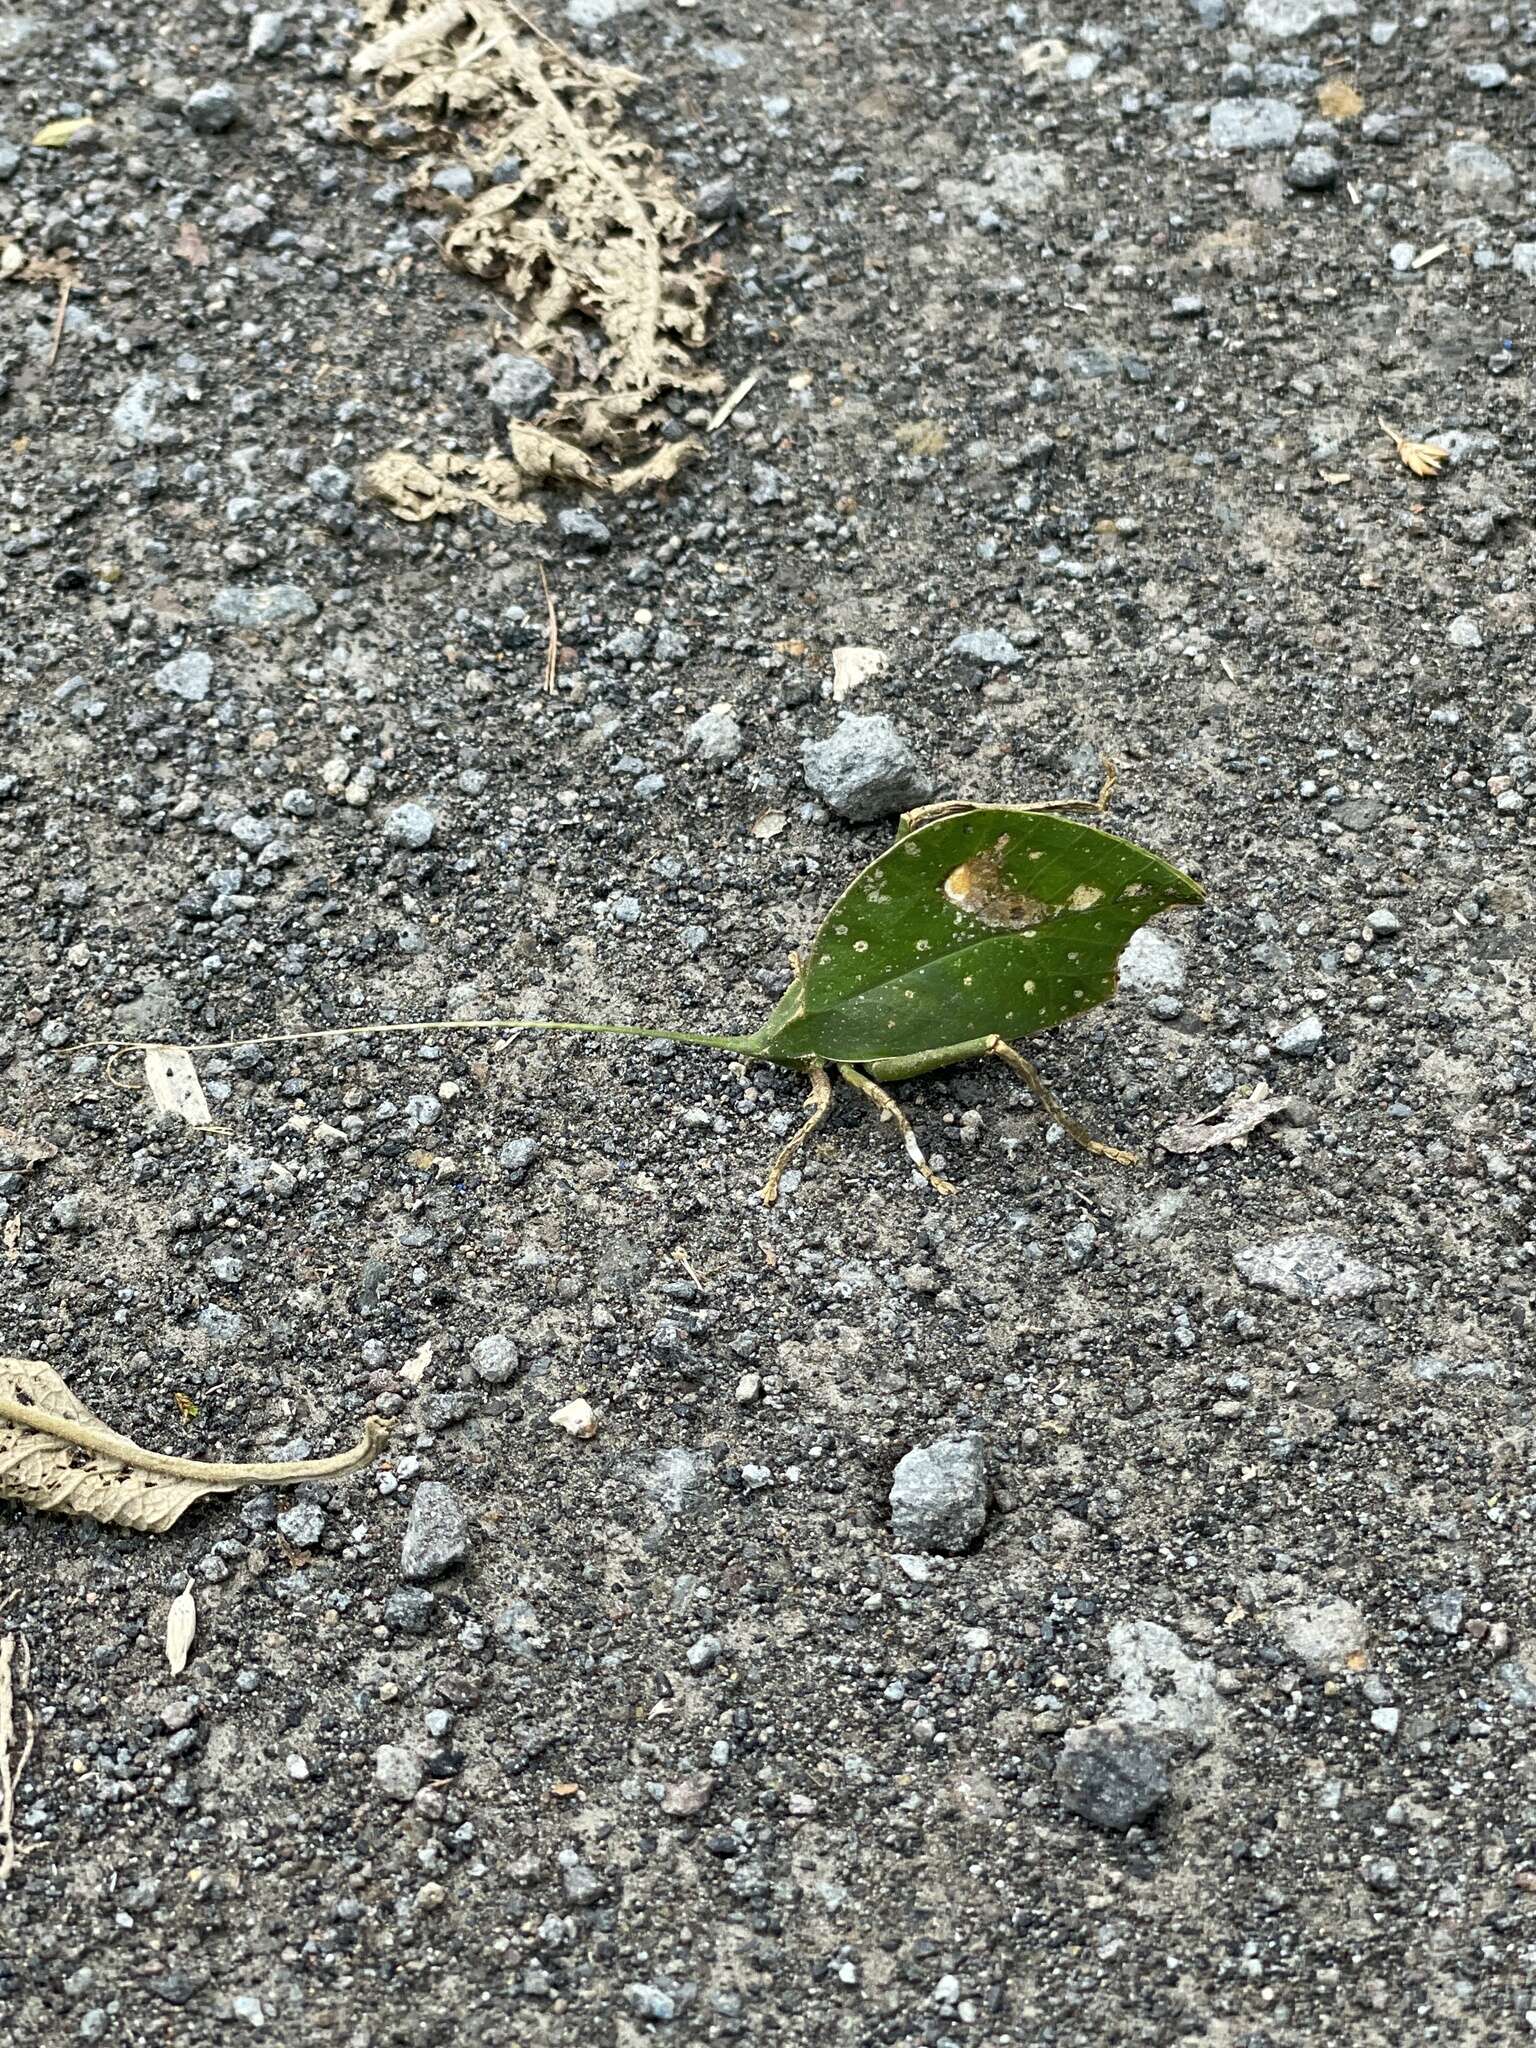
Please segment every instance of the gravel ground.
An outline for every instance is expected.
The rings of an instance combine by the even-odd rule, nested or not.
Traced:
[[[1044,17],[1025,7],[575,0],[550,25],[646,74],[635,118],[722,223],[714,365],[757,388],[669,490],[541,528],[398,524],[357,489],[383,447],[487,446],[491,360],[517,343],[494,298],[443,267],[399,177],[336,126],[352,24],[329,4],[258,17],[200,0],[107,5],[0,22],[0,238],[71,262],[75,284],[3,277],[3,1118],[60,1149],[0,1175],[4,1346],[54,1364],[110,1426],[187,1456],[323,1455],[375,1410],[396,1418],[385,1463],[331,1484],[208,1501],[159,1539],[0,1510],[0,1615],[30,1640],[39,1735],[15,1808],[22,1859],[4,1902],[0,2012],[9,2041],[200,2045],[248,2027],[287,2044],[772,2042],[1060,2047],[1522,2042],[1536,2016],[1536,1599],[1529,1564],[1533,917],[1528,329],[1536,235],[1524,78],[1533,22],[1463,9],[1373,20],[1343,0],[1206,0]],[[490,1011],[755,1026],[830,897],[889,834],[818,801],[801,757],[848,713],[887,720],[936,790],[1012,800],[1092,791],[1101,751],[1121,764],[1119,828],[1200,875],[1209,906],[1159,923],[1116,1002],[1035,1048],[1066,1100],[1147,1160],[1128,1172],[1062,1146],[1005,1074],[962,1069],[903,1091],[958,1197],[939,1200],[851,1096],[771,1213],[754,1193],[804,1094],[797,1077],[642,1042],[369,1039],[204,1058],[216,1133],[169,1125],[76,1043]],[[1155,1135],[1261,1081],[1296,1100],[1244,1146],[1179,1158]],[[165,1609],[190,1577],[200,1621],[187,1671],[166,1674]],[[1438,481],[1400,464],[1376,420],[1450,449]],[[831,650],[878,646],[890,665],[833,701]],[[542,561],[558,602],[564,657],[544,694]],[[94,112],[89,146],[29,147],[44,121]],[[1344,79],[1365,105],[1328,123],[1318,90]],[[590,1440],[548,1419],[577,1396],[597,1413]]]

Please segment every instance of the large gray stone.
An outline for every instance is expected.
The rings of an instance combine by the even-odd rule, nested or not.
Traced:
[[[990,1493],[982,1444],[975,1436],[944,1438],[909,1451],[896,1466],[890,1494],[893,1539],[899,1552],[959,1554],[970,1549],[980,1538],[985,1522]]]
[[[463,1560],[469,1548],[469,1529],[463,1509],[448,1485],[439,1481],[423,1481],[418,1485],[413,1498],[402,1545],[401,1572],[405,1579],[419,1583],[439,1578]]]
[[[1298,110],[1285,101],[1267,98],[1221,100],[1215,103],[1210,112],[1209,138],[1212,148],[1233,152],[1288,147],[1295,141],[1302,127],[1302,116]]]
[[[922,772],[908,743],[888,717],[845,714],[836,730],[826,740],[805,742],[801,753],[806,784],[844,818],[854,822],[867,822],[886,817],[925,801],[932,793],[932,784]]]
[[[1121,1722],[1149,1729],[1166,1736],[1206,1743],[1217,1731],[1226,1712],[1207,1663],[1190,1655],[1174,1631],[1151,1619],[1132,1619],[1114,1625],[1108,1637],[1110,1675],[1121,1687],[1111,1709]]]
[[[1359,14],[1356,0],[1246,0],[1242,20],[1252,33],[1272,41],[1297,41],[1326,26],[1334,26],[1353,19]]]
[[[215,622],[229,627],[258,631],[273,631],[305,623],[315,617],[318,609],[313,599],[297,585],[285,583],[261,588],[226,586],[215,593],[210,614]]]
[[[1368,1297],[1390,1285],[1388,1274],[1356,1258],[1345,1241],[1320,1231],[1294,1232],[1271,1241],[1241,1247],[1233,1256],[1238,1273],[1249,1285],[1307,1305],[1336,1306]]]

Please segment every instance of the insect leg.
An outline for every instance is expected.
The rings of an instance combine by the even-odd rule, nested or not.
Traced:
[[[776,1203],[783,1174],[794,1158],[824,1122],[832,1105],[833,1095],[831,1080],[825,1065],[817,1064],[810,1068],[811,1098],[810,1112],[804,1124],[787,1142],[776,1157],[762,1191],[762,1200],[765,1207]]]
[[[1092,1136],[1081,1123],[1068,1114],[1043,1081],[1033,1065],[1004,1040],[994,1037],[985,1049],[1003,1061],[1026,1085],[1040,1106],[1051,1120],[1078,1144],[1091,1153],[1123,1165],[1139,1164],[1138,1154],[1111,1145]]]
[[[1059,799],[1030,804],[1028,809],[1061,814],[1085,814],[1103,817],[1108,814],[1118,780],[1118,767],[1110,757],[1102,756],[1101,763],[1104,778],[1096,799]]]
[[[942,1195],[953,1195],[955,1188],[935,1172],[924,1156],[911,1123],[891,1096],[876,1082],[854,1066],[839,1063],[838,1071],[846,1081],[873,1102],[880,1110],[882,1121],[888,1118],[894,1121],[902,1136],[906,1152],[913,1164],[935,1190]]]

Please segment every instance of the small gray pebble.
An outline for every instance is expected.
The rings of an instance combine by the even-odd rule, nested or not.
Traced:
[[[435,1606],[434,1596],[423,1586],[401,1586],[392,1591],[384,1602],[382,1616],[385,1626],[393,1632],[411,1636],[423,1636],[429,1631]]]
[[[1068,1731],[1054,1774],[1056,1786],[1067,1809],[1096,1826],[1115,1833],[1146,1823],[1166,1801],[1170,1790],[1167,1747],[1159,1737],[1116,1720],[1104,1720],[1089,1727]]]
[[[506,1140],[498,1150],[498,1164],[513,1186],[520,1185],[539,1156],[541,1148],[537,1139],[525,1137]]]
[[[185,120],[196,132],[209,135],[223,133],[233,126],[240,114],[240,103],[232,87],[223,81],[193,93],[185,100],[182,110]]]
[[[685,730],[684,741],[686,750],[703,764],[709,766],[728,766],[737,761],[743,750],[743,739],[740,727],[730,706],[722,704],[710,707]]]
[[[590,509],[578,507],[561,509],[557,517],[557,527],[562,537],[581,542],[593,550],[601,552],[611,545],[611,533],[609,527]]]
[[[1209,140],[1214,149],[1234,152],[1287,147],[1296,140],[1302,125],[1302,115],[1287,102],[1270,98],[1245,98],[1218,101],[1212,108],[1209,121]]]
[[[741,200],[735,183],[730,177],[722,177],[702,185],[697,191],[694,210],[700,220],[706,222],[718,222],[734,218],[741,210]]]
[[[486,1336],[477,1343],[471,1354],[471,1364],[477,1376],[488,1384],[501,1385],[512,1379],[520,1369],[520,1357],[516,1345],[509,1336],[498,1332]]]
[[[247,54],[255,59],[276,56],[287,43],[289,25],[286,15],[276,11],[264,10],[253,15],[247,41]]]
[[[412,1800],[422,1784],[425,1771],[422,1757],[398,1744],[383,1744],[374,1752],[374,1782],[385,1796],[405,1804]]]
[[[269,631],[306,622],[316,616],[317,606],[307,593],[294,584],[281,584],[261,589],[249,589],[239,586],[226,586],[215,594],[209,614],[217,624],[259,631]]]
[[[319,1504],[311,1500],[300,1500],[276,1517],[276,1528],[287,1541],[302,1550],[313,1550],[321,1542],[324,1531],[324,1514]]]
[[[1459,1634],[1465,1615],[1465,1597],[1459,1589],[1451,1588],[1426,1596],[1421,1603],[1420,1610],[1430,1628],[1442,1636],[1453,1637]]]
[[[1023,653],[1005,633],[994,629],[981,629],[964,632],[956,636],[948,643],[947,652],[985,667],[1005,667],[1017,665],[1025,659]]]
[[[554,388],[554,378],[543,363],[529,356],[505,353],[491,357],[488,395],[494,411],[517,420],[530,420],[545,408]]]
[[[1296,191],[1321,191],[1331,189],[1337,181],[1339,173],[1338,161],[1329,150],[1321,147],[1309,147],[1298,151],[1286,168],[1286,182]]]
[[[1276,1040],[1276,1051],[1288,1058],[1302,1058],[1314,1056],[1322,1050],[1325,1040],[1324,1026],[1317,1015],[1309,1013],[1292,1024],[1279,1034]]]
[[[975,1436],[945,1438],[910,1450],[897,1464],[890,1491],[893,1539],[897,1550],[904,1553],[962,1554],[978,1541],[985,1523],[990,1491],[982,1445]]]
[[[206,652],[189,650],[166,664],[156,672],[154,679],[157,688],[188,703],[198,703],[206,700],[213,671],[213,662]]]
[[[438,1578],[463,1561],[469,1550],[469,1527],[462,1507],[447,1483],[429,1480],[419,1483],[413,1497],[402,1544],[401,1573],[404,1578],[418,1583]]]
[[[437,816],[425,806],[414,802],[406,802],[399,805],[387,815],[383,822],[384,837],[390,845],[419,852],[431,843],[438,824]]]

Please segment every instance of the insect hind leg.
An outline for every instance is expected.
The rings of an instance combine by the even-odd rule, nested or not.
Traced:
[[[1076,1119],[1066,1111],[1045,1083],[1031,1062],[1000,1037],[995,1037],[987,1044],[986,1051],[1003,1061],[1026,1085],[1045,1114],[1078,1145],[1092,1154],[1122,1165],[1137,1165],[1139,1155],[1096,1138]]]

